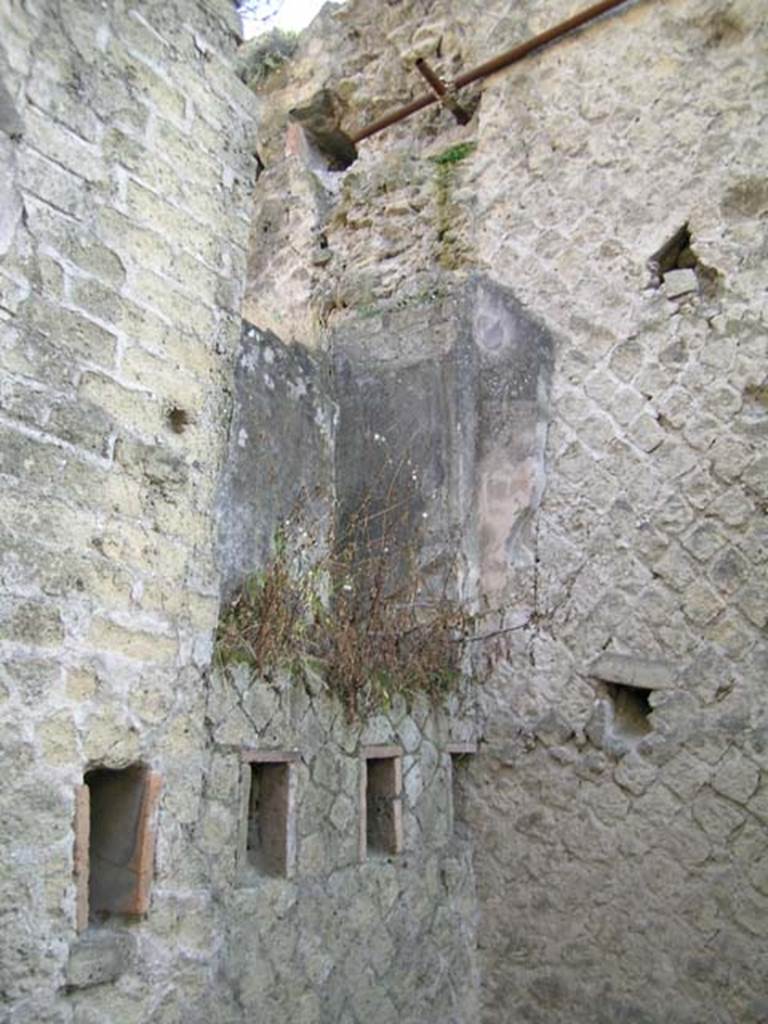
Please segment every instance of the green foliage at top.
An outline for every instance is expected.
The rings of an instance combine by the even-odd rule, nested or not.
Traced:
[[[459,162],[465,159],[473,153],[477,146],[477,141],[466,141],[450,147],[440,154],[432,158],[433,162],[439,166],[451,165]]]
[[[274,28],[270,32],[262,34],[241,48],[238,60],[238,69],[241,79],[251,88],[257,88],[273,73],[289,60],[297,50],[299,39],[298,33]]]

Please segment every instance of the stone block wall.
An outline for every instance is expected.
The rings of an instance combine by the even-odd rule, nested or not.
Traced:
[[[353,720],[321,674],[320,662],[296,655],[293,664],[259,677],[248,662],[217,664],[211,675],[206,714],[208,766],[202,804],[199,852],[218,906],[223,977],[234,1002],[231,1020],[343,1022],[461,1022],[477,1016],[476,907],[471,838],[453,831],[451,745],[475,740],[475,701],[454,696],[449,709],[418,699],[411,708],[397,695],[377,713]],[[226,600],[274,556],[278,532],[284,537],[286,565],[307,567],[327,559],[334,528],[336,498],[340,506],[366,480],[377,480],[370,457],[363,472],[339,433],[349,434],[356,452],[370,451],[373,428],[332,373],[329,359],[246,323],[235,361],[233,418],[218,500],[218,558]],[[397,495],[440,522],[447,487],[429,490],[419,477],[419,493],[389,480]],[[411,398],[404,392],[389,410],[393,430],[409,422]],[[416,349],[424,343],[425,325],[411,314]],[[446,337],[455,345],[457,326],[443,310]],[[392,338],[390,330],[369,324],[371,337]],[[365,826],[381,812],[381,832]],[[369,766],[378,759],[386,767],[378,774]],[[263,769],[254,781],[252,763]]]
[[[313,325],[294,315],[291,329],[364,354],[381,340],[376,359],[395,368],[410,339],[395,332],[389,345],[364,324],[397,319],[398,309],[444,301],[479,270],[506,289],[555,342],[547,422],[534,440],[508,417],[501,450],[518,469],[491,481],[505,505],[488,563],[474,550],[479,594],[505,580],[507,633],[495,647],[493,680],[482,691],[484,742],[471,768],[466,812],[475,838],[481,914],[479,958],[484,1021],[759,1021],[765,1018],[766,891],[765,538],[765,230],[768,205],[764,163],[766,13],[755,0],[633,2],[481,85],[475,118],[463,128],[444,109],[427,110],[360,144],[358,160],[342,175],[323,177],[273,145],[273,181],[310,175],[326,192],[303,207],[306,239],[285,257],[316,316]],[[271,88],[283,111],[325,87],[335,91],[347,132],[424,91],[409,62],[420,55],[450,77],[574,13],[566,0],[386,5],[353,0],[337,20],[327,13]],[[529,508],[522,545],[508,512]],[[523,382],[518,370],[502,379],[512,391]],[[258,309],[259,296],[251,281],[247,299]],[[321,261],[311,240],[325,239]]]
[[[316,1022],[608,1021],[757,1024],[765,1018],[766,889],[765,544],[765,228],[768,203],[763,157],[765,14],[758,0],[645,0],[621,10],[474,90],[475,116],[463,127],[437,106],[364,143],[348,172],[330,172],[295,131],[285,144],[285,111],[330,88],[346,132],[424,90],[411,65],[421,55],[450,76],[572,13],[566,0],[374,3],[358,0],[326,13],[258,100],[232,74],[232,10],[226,2],[3,2],[0,8],[0,290],[2,474],[0,652],[2,995],[8,1024],[277,1020]],[[361,483],[378,427],[394,424],[393,458],[408,448],[406,413],[426,422],[416,453],[435,553],[448,536],[464,560],[464,596],[499,605],[500,629],[486,653],[494,670],[475,705],[393,705],[367,723],[350,723],[315,672],[256,681],[245,668],[210,669],[220,601],[263,557],[296,487],[320,486],[317,517]],[[155,845],[148,914],[87,922],[86,772],[132,767],[151,777],[160,806],[148,818]],[[271,754],[291,766],[267,802],[284,800],[286,876],[247,870],[250,759]],[[400,800],[403,852],[360,861],[362,758],[369,747],[401,750],[402,792],[394,776],[371,801]],[[460,828],[452,809],[452,750],[482,740],[461,772]],[[255,324],[241,334],[240,307],[250,246],[246,309]],[[249,247],[257,148],[264,164]]]
[[[231,364],[240,333],[240,305],[255,172],[255,100],[231,71],[238,25],[227,2],[142,3],[4,2],[0,6],[0,350],[1,498],[0,718],[2,734],[2,976],[3,1020],[16,1022],[234,1019],[215,992],[219,948],[208,880],[194,848],[204,776],[206,677],[219,603],[212,508],[228,423]],[[134,765],[163,775],[160,803],[147,921],[132,917],[96,925],[77,939],[77,890],[87,866],[73,864],[75,801],[87,771]]]
[[[765,407],[755,400],[765,386],[765,304],[758,266],[764,266],[768,194],[759,154],[766,95],[751,87],[763,58],[768,25],[761,4],[694,3],[636,4],[485,87],[475,160],[484,168],[476,226],[478,252],[558,337],[544,491],[536,535],[534,619],[499,670],[487,707],[489,763],[476,792],[485,794],[478,872],[486,925],[483,949],[485,1020],[502,1020],[502,1006],[524,1021],[760,1021],[768,1011],[760,962],[766,954],[766,761]],[[536,24],[569,13],[568,4],[526,4]],[[685,224],[684,247],[661,262],[654,258]],[[641,728],[626,715],[627,701],[640,713]]]
[[[215,674],[212,686],[211,751],[201,845],[222,912],[220,920],[223,977],[235,1003],[227,1020],[343,1022],[347,1024],[373,1020],[382,1024],[469,1021],[478,1015],[475,951],[476,903],[471,841],[453,831],[450,745],[453,740],[450,723],[424,702],[408,710],[402,701],[364,723],[350,723],[340,703],[329,699],[323,679],[308,670],[299,685],[287,675],[277,675],[271,683],[255,681],[246,666]],[[289,876],[249,863],[242,827],[248,774],[239,770],[243,741],[277,760],[293,752],[289,829],[295,851]],[[400,843],[379,844],[360,835],[360,823],[365,821],[364,758],[384,749],[398,760],[403,782],[395,794]]]
[[[450,742],[472,738],[424,704],[409,710],[399,701],[366,725],[350,723],[316,676],[257,680],[250,671],[212,669],[213,642],[221,601],[268,557],[277,526],[296,500],[322,533],[333,500],[335,409],[326,366],[239,319],[257,164],[258,101],[238,80],[230,66],[236,40],[230,4],[198,0],[190,3],[5,3],[0,9],[0,328],[2,332],[2,575],[0,711],[2,759],[2,1018],[14,1024],[284,1021],[461,1021],[476,1016],[474,881],[468,843],[452,835]],[[399,839],[388,856],[360,859],[362,750],[373,744],[400,748]],[[262,804],[275,810],[267,872],[247,863],[250,763],[268,764],[276,749],[290,755],[281,785],[263,786]]]

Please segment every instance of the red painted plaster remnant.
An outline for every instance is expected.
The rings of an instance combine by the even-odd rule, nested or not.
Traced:
[[[137,838],[134,858],[128,868],[136,874],[136,887],[124,910],[125,914],[140,915],[147,913],[149,906],[151,881],[153,875],[157,812],[162,785],[162,777],[158,772],[148,771],[146,775],[144,792],[137,831]]]
[[[77,932],[82,932],[88,926],[89,908],[89,852],[90,830],[90,791],[88,786],[84,784],[76,787],[75,794],[74,830],[75,834],[74,855],[74,872],[76,888],[76,911],[75,924]]]

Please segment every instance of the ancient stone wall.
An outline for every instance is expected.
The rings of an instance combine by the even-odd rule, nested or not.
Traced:
[[[205,680],[219,604],[212,509],[228,420],[231,362],[240,334],[240,306],[255,168],[254,99],[231,71],[238,23],[225,2],[143,3],[40,2],[0,3],[1,155],[0,331],[2,335],[2,704],[2,986],[5,1020],[16,1022],[235,1019],[224,995],[216,996],[220,927],[199,842],[201,792],[205,782]],[[89,885],[74,857],[75,800],[88,770],[146,768],[162,776],[158,818],[147,800],[125,816],[139,831],[132,869],[153,875],[149,919],[98,923],[77,937],[76,888]],[[155,855],[142,840],[146,830],[132,814],[150,813]],[[100,815],[95,775],[90,777],[92,826]]]
[[[335,404],[326,364],[239,319],[255,184],[259,103],[232,72],[236,30],[228,3],[192,3],[4,3],[0,9],[0,327],[2,331],[2,605],[0,693],[3,767],[1,1017],[10,1022],[261,1022],[462,1021],[477,1017],[474,877],[469,846],[454,813],[455,763],[472,747],[472,715],[439,715],[427,702],[393,699],[381,716],[354,723],[315,671],[256,679],[248,666],[213,668],[214,635],[222,602],[268,558],[276,530],[299,498],[308,523],[322,536],[335,496]]]
[[[359,157],[346,172],[327,174],[316,146],[275,132],[266,146],[269,213],[262,230],[280,247],[282,269],[298,286],[283,314],[286,335],[349,352],[357,319],[361,352],[372,347],[366,321],[397,324],[397,310],[439,303],[479,270],[512,292],[524,311],[556,339],[551,393],[539,396],[549,430],[509,429],[505,472],[488,480],[487,505],[477,479],[477,516],[486,512],[502,540],[490,541],[490,562],[475,548],[478,591],[503,591],[509,631],[495,649],[495,674],[482,693],[485,741],[474,763],[468,816],[474,836],[481,905],[480,964],[485,1021],[761,1021],[767,1013],[761,967],[766,951],[765,553],[765,275],[768,201],[764,168],[766,14],[754,0],[635,2],[484,84],[467,102],[480,102],[470,124],[457,127],[448,111],[432,108],[359,145]],[[445,75],[466,69],[574,12],[566,1],[370,5],[358,0],[337,17],[326,13],[267,91],[276,112],[311,108],[320,89],[333,92],[341,128],[348,133],[425,89],[407,63],[422,54]],[[275,309],[269,272],[249,282],[246,301],[254,319]],[[406,341],[397,333],[377,350],[382,371],[397,364]],[[509,424],[522,407],[501,406]],[[465,521],[465,540],[479,526],[476,518]]]
[[[479,868],[486,910],[484,999],[490,1021],[511,1001],[520,1020],[760,1021],[767,1011],[756,950],[766,950],[766,725],[763,691],[766,664],[765,485],[765,311],[757,268],[765,265],[767,191],[759,153],[767,99],[749,86],[766,51],[766,18],[759,4],[639,4],[531,63],[522,74],[499,78],[484,92],[476,160],[488,161],[477,219],[478,252],[559,338],[547,449],[547,483],[536,533],[536,602],[530,628],[500,670],[488,716],[489,766]],[[652,260],[685,224],[688,235],[660,260]],[[498,903],[500,876],[508,898]]]
[[[475,747],[477,702],[469,694],[452,696],[449,707],[435,707],[424,697],[408,703],[399,694],[356,717],[330,688],[321,662],[296,651],[284,668],[258,676],[248,658],[215,666],[206,713],[210,762],[202,807],[204,819],[200,845],[221,915],[222,969],[241,1019],[359,1022],[459,1022],[477,1017],[476,902],[471,839],[456,825],[454,803],[460,803],[465,772],[454,774],[454,757]],[[246,323],[234,370],[235,405],[219,498],[219,564],[228,599],[245,582],[258,586],[259,571],[275,564],[281,549],[284,566],[307,582],[312,564],[327,568],[337,502],[342,505],[374,476],[385,483],[391,505],[401,500],[448,528],[440,513],[450,494],[443,481],[436,487],[428,472],[437,457],[429,450],[426,465],[387,463],[388,454],[401,451],[382,435],[374,442],[370,416],[381,415],[382,401],[370,395],[367,416],[332,379],[327,358]],[[271,783],[251,779],[252,764],[266,764],[285,787],[280,815],[269,811],[271,795],[252,806],[254,787]],[[391,409],[386,428],[407,425],[405,402]],[[444,333],[456,345],[460,332],[443,309]],[[366,455],[363,467],[340,441],[342,431],[353,440],[352,449]],[[263,861],[274,840],[284,851],[271,867]],[[412,319],[408,327],[423,341],[424,324]],[[384,453],[374,474],[371,446]],[[376,765],[384,777],[383,795],[377,789]],[[393,332],[385,330],[378,338],[391,347]],[[325,592],[318,579],[316,597]]]
[[[450,77],[573,12],[567,0],[351,2],[322,14],[294,57],[252,95],[233,73],[235,31],[226,2],[0,2],[0,285],[2,474],[1,747],[3,754],[1,988],[9,1024],[279,1020],[344,1024],[601,1021],[757,1024],[767,1016],[762,965],[766,955],[765,484],[765,14],[758,0],[641,0],[461,96],[474,118],[463,127],[437,105],[361,144],[352,165],[343,137],[426,88],[412,67],[419,55]],[[460,555],[456,586],[491,637],[475,651],[489,681],[438,709],[397,699],[368,721],[351,722],[313,666],[257,680],[247,665],[213,666],[213,639],[223,600],[267,559],[276,530],[298,497],[322,525],[380,465],[413,463],[408,493],[431,559]]]

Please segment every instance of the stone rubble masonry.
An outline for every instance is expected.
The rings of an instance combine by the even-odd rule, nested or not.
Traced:
[[[435,365],[445,304],[478,272],[507,292],[553,341],[552,383],[539,400],[546,416],[514,473],[489,478],[489,494],[530,509],[522,546],[511,530],[485,565],[474,551],[477,588],[504,575],[511,601],[491,680],[482,690],[482,743],[467,775],[467,825],[476,838],[482,1021],[759,1023],[768,1016],[762,963],[768,953],[766,675],[766,379],[764,90],[760,88],[768,15],[760,0],[691,0],[630,4],[476,88],[476,116],[463,128],[437,105],[360,144],[358,159],[343,173],[328,173],[293,133],[286,144],[286,113],[328,89],[338,98],[342,128],[350,133],[425,89],[408,62],[423,55],[446,79],[574,13],[568,0],[491,1],[381,4],[352,0],[337,12],[327,10],[300,43],[296,58],[264,86],[261,155],[266,167],[257,201],[245,307],[256,324],[280,314],[279,335],[330,352],[336,364],[373,359],[394,376],[417,336],[401,327],[410,309],[435,326]],[[611,693],[637,689],[647,731],[618,747],[597,719],[615,714]],[[691,245],[664,268],[658,257],[685,236]]]
[[[222,594],[260,565],[278,522],[291,486],[330,484],[310,510],[325,514],[332,494],[334,407],[322,382],[328,367],[297,351],[268,368],[284,351],[263,329],[242,328],[240,314],[255,182],[259,101],[233,74],[232,4],[219,1],[16,4],[0,1],[0,352],[1,454],[0,748],[2,752],[1,1017],[15,1024],[171,1024],[175,1022],[380,1021],[438,1022],[477,1019],[474,874],[468,844],[451,838],[444,744],[475,733],[455,699],[453,719],[400,701],[365,726],[349,722],[320,679],[256,681],[247,673],[213,671],[211,654]],[[150,766],[129,911],[89,917],[89,771]],[[246,785],[242,749],[249,752],[290,751],[288,878],[240,871]],[[399,853],[358,864],[359,748],[376,743],[403,746]],[[219,504],[228,483],[252,510],[241,524]],[[243,398],[254,376],[263,384],[262,404],[251,421]],[[294,405],[295,432],[282,434],[271,416]],[[265,363],[243,366],[258,347]],[[241,429],[252,432],[239,462]]]
[[[238,339],[255,163],[256,99],[233,74],[237,21],[227,0],[96,4],[0,2],[0,400],[1,462],[0,726],[3,772],[0,900],[3,906],[1,1017],[15,1023],[153,1020],[211,1020],[219,944],[205,938],[208,891],[193,833],[204,776],[205,677],[218,610],[212,505],[227,430],[231,363]],[[86,770],[151,764],[149,816],[139,848],[133,914],[149,912],[146,923],[87,927],[88,825]],[[161,794],[154,791],[155,770],[165,776]]]
[[[365,142],[346,172],[329,172],[305,138],[286,139],[286,113],[329,89],[348,133],[425,89],[409,62],[422,55],[447,79],[574,12],[570,0],[443,0],[328,4],[290,63],[255,97],[234,75],[235,17],[227,0],[116,0],[110,3],[0,0],[0,571],[1,907],[2,1016],[12,1024],[234,1024],[255,1019],[319,1024],[758,1023],[768,1018],[764,972],[768,938],[768,746],[766,742],[766,392],[764,60],[768,15],[761,0],[674,0],[632,4],[467,92],[476,116],[461,127],[438,105]],[[469,595],[492,591],[508,601],[492,646],[493,674],[479,695],[454,695],[443,712],[398,700],[366,723],[348,721],[310,664],[301,679],[254,680],[245,666],[212,669],[213,638],[222,592],[262,554],[293,483],[314,462],[325,515],[343,462],[329,387],[307,400],[300,387],[345,363],[392,385],[370,417],[408,406],[431,416],[429,438],[459,437],[482,461],[478,473],[449,450],[433,483],[435,507],[474,513],[454,519]],[[163,775],[148,915],[84,927],[85,772],[144,765]],[[296,865],[292,877],[240,876],[244,749],[295,751]],[[402,748],[402,853],[359,861],[360,749]],[[430,405],[458,300],[479,287],[473,331],[488,371],[481,389]],[[617,749],[598,720],[614,714],[610,686],[647,691],[646,732]],[[282,468],[266,395],[252,423],[242,395],[271,381],[283,406],[295,405]],[[451,744],[478,744],[462,781],[462,830],[452,836]],[[255,509],[220,536],[228,485]],[[692,244],[673,267],[649,266],[686,225]],[[272,336],[293,349],[277,380],[248,354],[279,353]],[[418,362],[422,343],[436,365],[424,365],[395,402],[397,374]],[[233,471],[241,426],[251,437]]]
[[[206,814],[202,830],[211,879],[226,922],[222,964],[242,1016],[276,1021],[292,1011],[316,1020],[406,1019],[421,1024],[476,1017],[475,900],[469,843],[452,836],[447,743],[474,740],[476,702],[465,692],[456,694],[447,710],[417,700],[410,713],[401,697],[365,724],[349,720],[309,658],[299,673],[273,672],[269,680],[256,680],[246,664],[214,667],[206,710],[210,740]],[[384,388],[374,364],[371,377],[348,393],[326,355],[304,349],[245,322],[234,362],[234,404],[226,462],[217,495],[218,560],[223,594],[231,601],[238,585],[270,557],[279,530],[289,562],[300,556],[306,569],[327,553],[337,495],[336,522],[360,485],[390,480],[390,498],[409,512],[426,509],[430,522],[445,525],[444,506],[451,496],[433,468],[446,454],[441,444],[420,446],[401,497],[398,481],[380,472],[412,415],[412,390]],[[437,333],[448,344],[471,343],[467,309],[458,299],[424,319],[424,310],[406,311],[367,335],[374,351],[409,331],[412,353],[425,364]],[[373,444],[372,431],[382,415],[392,426],[389,439]],[[369,408],[361,420],[355,400],[361,391]],[[394,401],[388,406],[376,397],[377,383]],[[250,802],[253,783],[258,787],[258,808]],[[434,373],[417,378],[433,384]]]

